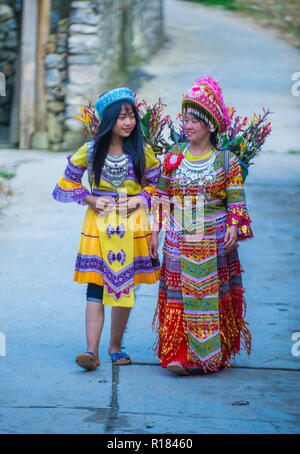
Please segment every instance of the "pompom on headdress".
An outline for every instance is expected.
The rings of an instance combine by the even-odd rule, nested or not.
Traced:
[[[186,95],[183,96],[182,105],[182,112],[184,113],[188,111],[194,114],[209,124],[211,132],[217,131],[218,138],[222,134],[226,132],[231,122],[228,112],[228,110],[224,102],[221,89],[217,83],[209,77],[203,77],[195,80],[193,85]]]

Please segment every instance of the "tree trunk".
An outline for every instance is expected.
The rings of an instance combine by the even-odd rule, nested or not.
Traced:
[[[45,57],[45,51],[46,47],[49,37],[50,26],[50,22],[51,0],[39,0],[39,13],[38,36],[37,59],[37,68],[36,103],[36,132],[46,132],[46,104],[45,81],[45,67],[44,63]]]

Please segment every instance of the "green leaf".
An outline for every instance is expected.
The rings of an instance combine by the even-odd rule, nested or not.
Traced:
[[[15,177],[15,174],[10,172],[2,171],[0,171],[0,177],[7,178],[7,179],[11,179],[11,178]]]
[[[178,133],[173,129],[172,128],[170,135],[171,140],[176,144],[178,144],[180,142],[180,138],[181,138],[180,134]]]
[[[149,132],[149,124],[152,113],[152,109],[149,109],[145,115],[144,115],[140,121],[142,134],[144,138],[148,138]]]

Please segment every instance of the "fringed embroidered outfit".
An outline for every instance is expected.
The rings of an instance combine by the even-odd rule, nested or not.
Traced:
[[[165,236],[158,303],[155,318],[158,331],[158,356],[164,368],[170,361],[181,361],[185,367],[201,367],[205,372],[218,370],[240,351],[241,343],[250,354],[251,336],[244,318],[245,303],[241,277],[242,271],[236,247],[231,253],[224,254],[224,237],[227,227],[234,225],[239,227],[238,237],[240,241],[253,236],[247,211],[240,165],[236,156],[229,152],[227,176],[224,167],[224,152],[215,150],[202,160],[192,161],[188,149],[188,144],[184,144],[183,153],[175,149],[166,157],[157,189],[157,195],[174,202],[174,209],[166,216],[164,209],[162,215],[168,217],[168,226]],[[178,154],[180,164],[176,169],[168,170],[169,157],[175,161]],[[202,213],[197,213],[196,202],[198,197],[202,198]],[[184,214],[184,226],[180,225],[181,214]]]
[[[74,281],[81,283],[93,283],[104,287],[103,304],[114,306],[132,307],[134,303],[134,297],[133,286],[142,283],[154,284],[159,278],[159,263],[149,258],[148,246],[151,236],[147,215],[147,209],[141,207],[127,218],[119,215],[113,210],[108,216],[99,216],[92,208],[88,207],[83,224],[74,273]],[[146,167],[146,172],[144,177],[146,186],[142,188],[136,179],[131,156],[122,154],[121,159],[126,158],[126,163],[122,164],[119,172],[114,172],[113,166],[118,167],[118,163],[111,160],[106,161],[102,171],[99,186],[95,186],[93,181],[91,194],[95,196],[109,196],[117,200],[124,193],[129,196],[139,196],[144,203],[144,207],[150,207],[151,192],[157,185],[160,173],[160,163],[156,158],[150,146],[146,145],[145,149]],[[74,155],[68,157],[68,164],[63,175],[58,182],[53,192],[53,197],[59,202],[72,202],[85,203],[81,201],[91,193],[82,184],[82,177],[88,166],[87,159],[88,144],[84,144]]]

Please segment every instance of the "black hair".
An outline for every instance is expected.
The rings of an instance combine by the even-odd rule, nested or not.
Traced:
[[[101,173],[110,144],[112,135],[112,129],[117,120],[123,106],[127,109],[131,107],[135,116],[136,124],[129,137],[123,139],[123,151],[132,157],[135,176],[138,182],[142,185],[146,167],[145,160],[144,143],[143,143],[139,116],[135,105],[129,100],[120,100],[107,107],[104,111],[101,122],[94,141],[93,171],[96,185],[98,187],[101,177]]]
[[[211,143],[214,148],[217,148],[218,144],[218,141],[217,136],[218,132],[216,129],[215,131],[211,133]]]

